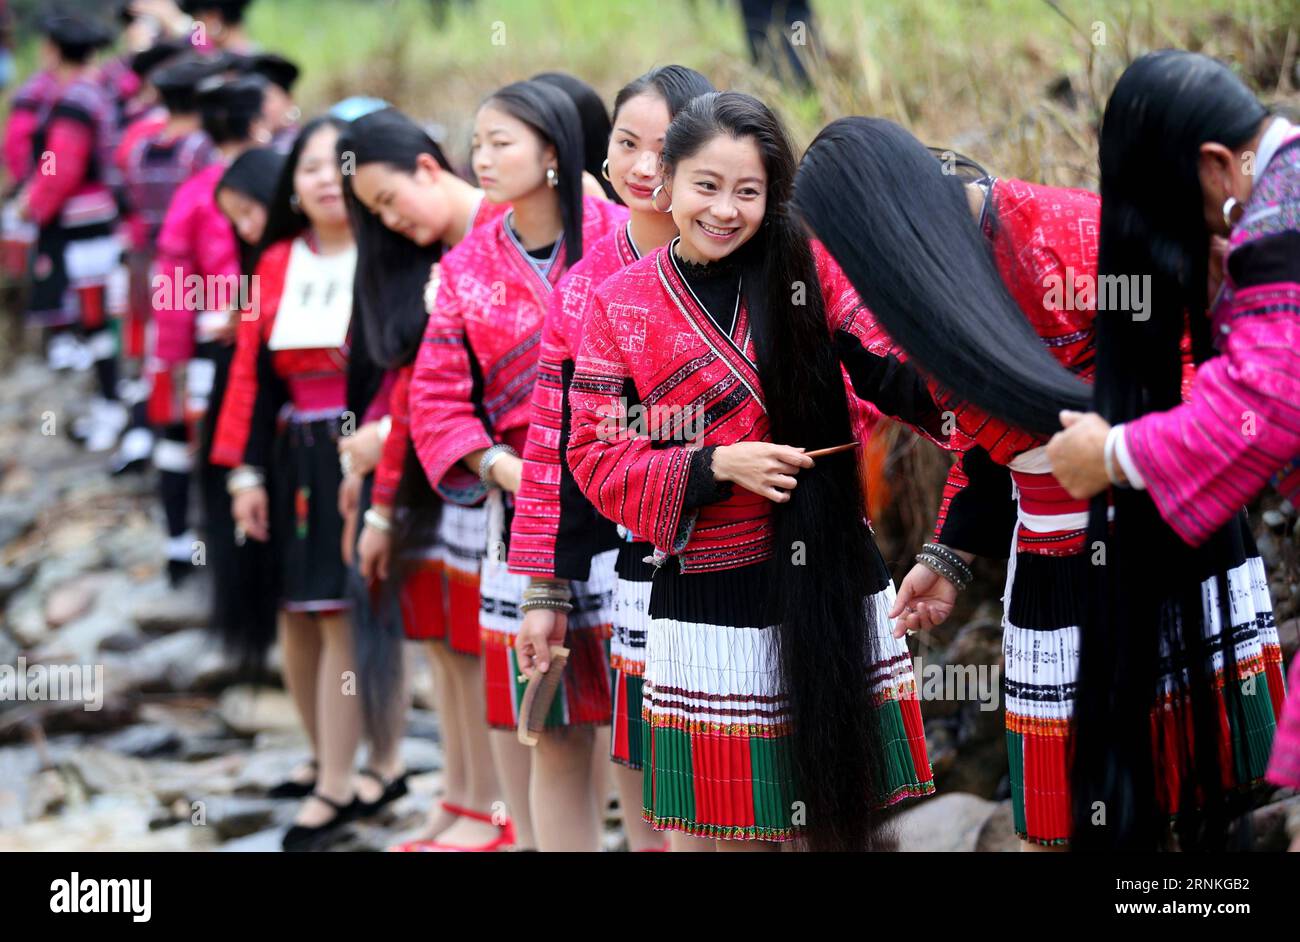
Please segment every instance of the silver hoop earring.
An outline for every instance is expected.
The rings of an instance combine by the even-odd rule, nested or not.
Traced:
[[[1241,207],[1239,202],[1235,197],[1229,196],[1225,201],[1223,205],[1222,212],[1223,220],[1227,229],[1231,230],[1240,219],[1241,213],[1237,213],[1236,219],[1233,218],[1233,212]]]
[[[548,185],[552,188],[557,188],[559,183],[558,174],[554,168],[548,168],[546,172],[546,180]]]
[[[289,198],[289,203],[291,210],[295,213],[301,213],[301,203],[300,198],[297,193],[292,193]]]
[[[606,157],[601,166],[601,174],[604,180],[613,183],[609,174],[609,162]]]
[[[672,210],[671,195],[669,206],[665,209],[660,209],[658,205],[658,199],[659,195],[665,188],[664,184],[660,184],[654,188],[652,192],[651,205],[658,211],[665,214],[670,214]]]

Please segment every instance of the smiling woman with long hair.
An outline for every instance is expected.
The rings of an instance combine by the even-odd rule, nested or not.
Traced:
[[[554,286],[590,245],[627,219],[625,211],[601,199],[583,196],[583,142],[577,109],[563,92],[542,82],[517,82],[488,96],[476,113],[472,166],[489,200],[510,204],[510,210],[490,225],[477,228],[442,258],[435,299],[412,377],[410,395],[412,437],[429,481],[446,501],[472,507],[486,502],[488,538],[481,579],[483,664],[487,717],[498,775],[520,847],[535,846],[529,808],[531,752],[517,741],[515,730],[523,691],[513,644],[526,603],[527,577],[510,574],[505,567],[513,497],[518,490],[544,313]],[[608,685],[580,689],[563,683],[542,736],[580,745],[580,737],[565,737],[568,727],[608,722]],[[601,662],[606,630],[597,620],[612,586],[575,584],[569,641],[576,657]],[[547,779],[545,766],[533,795],[545,795],[549,787],[564,787],[562,778]],[[591,775],[589,759],[580,774]]]
[[[657,68],[626,85],[615,98],[614,120],[600,172],[630,211],[629,223],[610,232],[587,251],[556,288],[547,311],[520,488],[511,531],[509,569],[544,584],[589,579],[594,568],[614,568],[619,573],[610,611],[600,619],[612,623],[609,690],[612,707],[611,755],[620,767],[615,771],[629,846],[632,850],[652,849],[657,841],[641,818],[640,712],[650,568],[642,560],[653,548],[630,535],[620,541],[615,525],[603,517],[577,489],[567,465],[567,434],[571,423],[566,394],[593,291],[602,281],[677,235],[672,216],[656,211],[651,200],[661,180],[661,151],[668,123],[691,99],[713,89],[703,76],[680,65]],[[552,813],[538,828],[555,835],[553,846],[593,850],[599,848],[598,809],[602,796],[590,787],[577,792],[563,815]],[[550,669],[549,646],[564,643],[569,618],[559,611],[542,609],[527,614],[515,643],[523,673]],[[566,680],[604,688],[604,658],[597,662],[569,661]],[[546,740],[539,744],[538,762],[550,760]]]
[[[889,847],[878,812],[882,806],[933,790],[910,658],[887,618],[893,586],[868,529],[854,450],[814,459],[804,451],[847,444],[853,436],[839,345],[857,393],[938,435],[939,416],[922,384],[869,351],[883,352],[887,342],[860,313],[861,303],[827,254],[809,240],[787,211],[796,165],[790,143],[774,113],[751,96],[731,92],[700,95],[677,114],[663,147],[664,183],[654,194],[659,211],[670,211],[681,236],[624,269],[596,290],[570,386],[569,464],[578,487],[604,514],[654,545],[643,707],[644,814],[655,828],[714,839],[718,849],[748,849],[799,839],[815,850]],[[654,407],[648,429],[627,406],[632,399]]]

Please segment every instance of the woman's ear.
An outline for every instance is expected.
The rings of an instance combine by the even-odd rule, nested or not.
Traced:
[[[1221,204],[1232,192],[1232,183],[1236,159],[1232,151],[1224,145],[1214,142],[1205,142],[1200,147],[1198,155],[1198,174],[1202,190],[1207,200],[1211,199]]]
[[[431,182],[437,182],[443,170],[433,155],[423,152],[417,155],[416,162],[416,166],[417,172],[423,172]]]

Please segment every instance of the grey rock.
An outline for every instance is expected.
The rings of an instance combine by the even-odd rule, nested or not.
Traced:
[[[42,643],[37,646],[29,660],[52,661],[85,664],[101,663],[98,657],[101,643],[111,638],[118,638],[131,632],[132,628],[119,612],[98,608],[90,613],[50,633]]]
[[[998,808],[997,804],[974,795],[955,792],[923,800],[895,816],[899,851],[973,851],[985,824]]]
[[[161,756],[175,753],[181,745],[181,737],[175,729],[164,725],[144,723],[132,726],[100,739],[96,745],[100,748],[122,755],[144,758]]]
[[[165,579],[157,579],[136,588],[131,606],[131,616],[140,629],[151,634],[170,633],[190,628],[203,627],[209,623],[211,607],[211,583],[204,573],[197,573],[173,591]]]
[[[998,807],[988,818],[979,833],[974,850],[981,852],[1015,852],[1020,850],[1021,840],[1015,832],[1012,803],[1009,799],[999,803]]]
[[[204,821],[204,826],[214,829],[220,840],[227,841],[246,837],[264,830],[271,826],[284,824],[281,803],[266,799],[237,796],[219,796],[197,800],[202,805],[202,817],[198,819]],[[284,809],[292,817],[292,809]]]
[[[217,848],[220,852],[227,853],[252,852],[257,853],[280,852],[284,829],[279,827],[259,831],[237,839],[228,841]]]
[[[191,692],[215,689],[230,676],[229,668],[212,638],[201,629],[192,628],[159,637],[143,645],[130,656],[131,685],[142,690],[154,692],[168,691]]]
[[[1249,850],[1256,852],[1285,852],[1300,826],[1300,796],[1276,801],[1255,809],[1236,824],[1236,831],[1249,840]]]
[[[300,729],[298,715],[288,694],[283,691],[246,686],[228,688],[221,696],[218,708],[219,715],[233,731],[250,735],[263,730],[296,731]]]
[[[19,563],[0,565],[0,605],[4,604],[11,598],[13,594],[27,585],[35,575],[36,567],[34,561],[26,560]]]

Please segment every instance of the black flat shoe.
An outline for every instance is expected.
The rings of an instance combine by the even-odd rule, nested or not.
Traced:
[[[355,798],[347,804],[340,804],[316,792],[312,792],[311,796],[334,809],[335,815],[324,823],[316,826],[294,825],[288,829],[282,841],[282,850],[286,852],[307,852],[323,849],[330,837],[337,833],[340,828],[349,823],[356,817],[357,802]]]
[[[363,802],[359,796],[355,799],[356,811],[356,816],[362,818],[371,816],[392,802],[404,796],[408,793],[407,781],[411,773],[409,769],[390,781],[385,780],[380,774],[369,768],[363,768],[357,773],[377,782],[383,790],[381,796],[373,802]]]
[[[314,777],[311,781],[305,783],[289,779],[274,786],[267,791],[267,797],[274,799],[293,799],[304,798],[312,794],[315,790],[317,782]],[[312,759],[308,763],[314,770],[317,766],[316,760]]]

